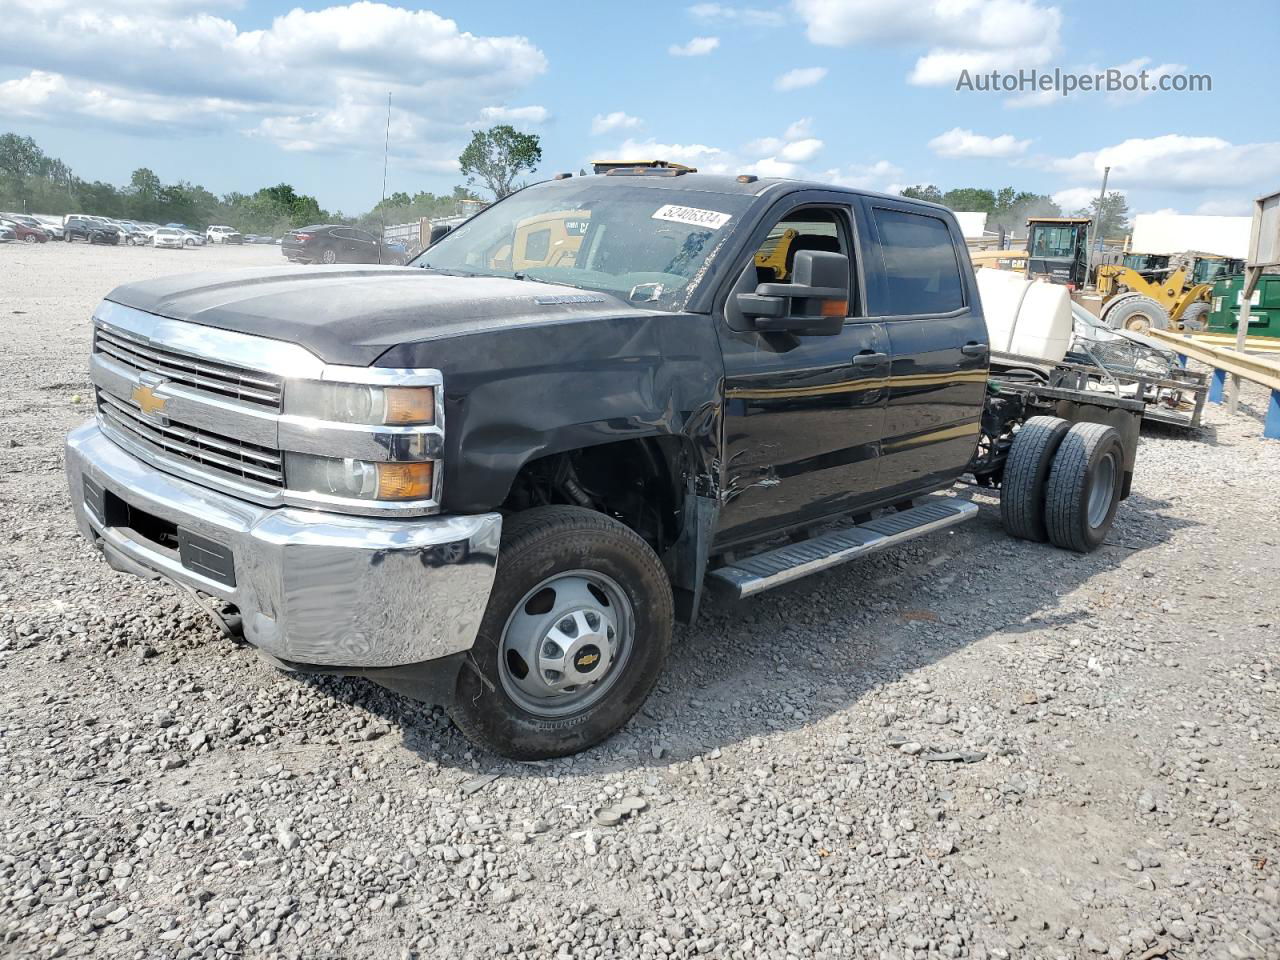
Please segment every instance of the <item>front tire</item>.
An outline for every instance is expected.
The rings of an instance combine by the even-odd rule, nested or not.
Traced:
[[[1163,306],[1152,298],[1142,295],[1124,298],[1105,312],[1102,319],[1105,324],[1113,329],[1142,334],[1153,328],[1163,330],[1169,327],[1169,317]]]
[[[1124,449],[1120,436],[1114,428],[1097,423],[1077,423],[1064,437],[1055,457],[1046,489],[1045,518],[1049,539],[1058,547],[1082,553],[1091,552],[1103,543],[1112,526],[1121,495],[1124,479]]]
[[[471,654],[472,662],[462,668],[448,712],[466,738],[493,752],[517,760],[537,760],[574,754],[601,742],[622,727],[645,702],[659,676],[670,647],[673,617],[671,587],[657,555],[636,533],[608,516],[578,507],[560,506],[531,509],[510,519],[504,530],[493,590]]]

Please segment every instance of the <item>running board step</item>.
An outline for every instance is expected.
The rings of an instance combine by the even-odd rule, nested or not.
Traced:
[[[974,517],[979,509],[974,503],[954,499],[937,499],[904,511],[889,513],[863,524],[836,529],[813,538],[755,555],[709,572],[710,586],[734,598],[742,599],[885,548],[961,523]]]

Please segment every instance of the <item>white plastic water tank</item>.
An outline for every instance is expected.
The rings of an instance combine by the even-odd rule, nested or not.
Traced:
[[[1071,301],[1067,287],[1042,281],[1033,281],[1016,272],[987,268],[975,271],[993,352],[1036,358],[1056,363],[1064,359],[1072,334]]]

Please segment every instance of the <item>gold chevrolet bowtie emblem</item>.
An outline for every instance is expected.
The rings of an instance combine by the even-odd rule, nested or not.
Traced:
[[[148,415],[154,415],[162,411],[167,402],[167,398],[156,396],[153,386],[141,384],[133,388],[131,396],[133,402],[144,413]]]
[[[576,665],[580,668],[585,669],[595,664],[599,659],[599,654],[586,653],[579,657]]]

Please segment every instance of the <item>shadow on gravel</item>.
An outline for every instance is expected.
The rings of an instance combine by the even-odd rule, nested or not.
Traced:
[[[665,765],[756,738],[799,730],[856,705],[866,694],[995,634],[1021,635],[1087,621],[1091,614],[1062,599],[1096,575],[1114,569],[1192,522],[1165,514],[1171,503],[1134,494],[1125,503],[1110,540],[1094,554],[1080,555],[1008,537],[1001,531],[996,500],[979,491],[973,498],[982,508],[975,522],[875,555],[741,603],[708,602],[694,626],[678,629],[663,678],[642,711],[614,738],[580,756],[531,765],[476,752],[435,710],[384,691],[367,681],[301,676],[296,679],[338,699],[370,710],[402,734],[404,746],[426,760],[458,768],[460,782],[480,770],[507,776],[596,776],[615,771]]]

